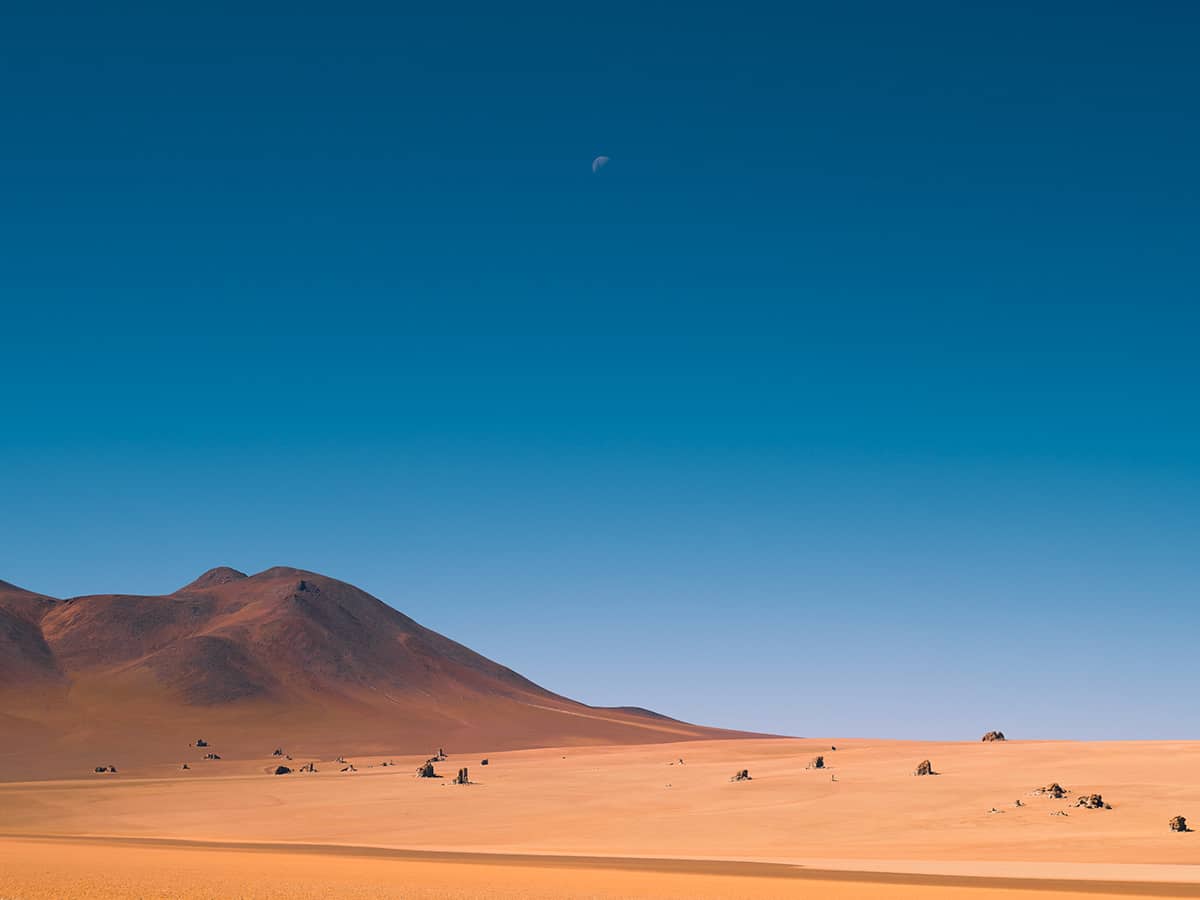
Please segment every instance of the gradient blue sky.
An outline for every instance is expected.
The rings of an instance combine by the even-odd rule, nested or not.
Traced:
[[[797,734],[972,738],[992,727],[1020,737],[1200,737],[1193,668],[1200,621],[1200,229],[1199,10],[1178,3],[963,3],[462,5],[445,12],[349,1],[324,10],[311,4],[211,6],[191,16],[120,3],[4,16],[0,40],[0,577],[51,594],[170,591],[211,566],[297,565],[355,582],[420,620],[557,690],[595,704],[640,704],[696,721]],[[593,177],[595,154],[613,161]]]

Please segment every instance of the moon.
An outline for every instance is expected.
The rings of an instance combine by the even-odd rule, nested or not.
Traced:
[[[601,155],[596,157],[592,162],[592,170],[593,174],[597,173],[602,168],[611,160],[608,156]]]

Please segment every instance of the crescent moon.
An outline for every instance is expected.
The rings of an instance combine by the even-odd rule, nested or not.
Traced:
[[[600,169],[606,165],[611,159],[607,156],[602,155],[596,157],[592,162],[592,170],[593,174],[597,173]]]

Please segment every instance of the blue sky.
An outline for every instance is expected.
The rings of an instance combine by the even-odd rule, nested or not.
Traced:
[[[170,591],[212,565],[305,567],[343,578],[554,689],[596,704],[637,703],[697,721],[797,734],[972,738],[992,727],[1023,737],[1200,737],[1188,666],[1200,620],[1200,421],[1197,65],[1200,14],[1177,4],[784,4],[727,7],[616,3],[590,9],[466,4],[446,13],[379,4],[214,7],[191,16],[122,4],[7,17],[0,33],[0,306],[0,577],[51,594]]]

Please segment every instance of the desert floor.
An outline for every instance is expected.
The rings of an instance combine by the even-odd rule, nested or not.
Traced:
[[[0,783],[0,898],[92,896],[219,897],[932,897],[1061,896],[1109,894],[1200,897],[1200,832],[1171,833],[1166,821],[1177,814],[1200,826],[1200,742],[1076,742],[928,743],[862,740],[751,740],[456,754],[438,765],[439,779],[416,779],[417,757],[350,757],[359,771],[343,773],[334,761],[317,759],[317,774],[269,775],[276,762],[268,757],[203,761],[204,751],[221,752],[220,734],[205,751],[181,746],[178,763],[151,767],[98,776],[81,760],[78,780]],[[1054,780],[1072,791],[1064,801],[1032,796],[1032,790]],[[1076,796],[1100,792],[1112,810],[1072,808]],[[918,778],[910,773],[926,757],[940,775]],[[450,784],[459,766],[469,767],[473,785]],[[745,767],[753,780],[733,783],[729,776]],[[819,752],[829,768],[805,768]],[[292,767],[309,761],[296,746]]]

